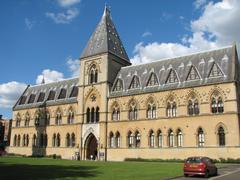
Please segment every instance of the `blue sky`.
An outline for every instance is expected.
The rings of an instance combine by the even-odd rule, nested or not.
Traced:
[[[183,1],[171,0],[166,1],[148,0],[122,0],[120,1],[108,0],[12,0],[2,0],[0,8],[0,60],[1,64],[0,77],[0,113],[9,118],[11,117],[11,107],[24,89],[27,84],[35,84],[40,82],[43,74],[47,82],[50,82],[78,75],[78,59],[91,34],[94,30],[102,15],[105,3],[110,7],[112,17],[128,54],[133,64],[145,62],[149,62],[163,58],[177,56],[204,50],[230,45],[235,41],[239,44],[240,30],[240,4],[238,0],[221,0],[217,1],[197,0],[187,0]]]

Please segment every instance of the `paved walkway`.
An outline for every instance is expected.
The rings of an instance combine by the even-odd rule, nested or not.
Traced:
[[[218,168],[218,175],[213,177],[208,178],[208,179],[213,180],[239,180],[240,178],[240,165],[238,164],[226,164],[228,165],[223,165],[223,167]],[[200,176],[195,176],[193,177],[179,177],[174,179],[179,180],[196,180],[207,179]]]

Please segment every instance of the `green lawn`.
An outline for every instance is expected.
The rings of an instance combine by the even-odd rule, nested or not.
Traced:
[[[25,179],[23,180],[32,179],[96,179],[100,179],[104,180],[108,179],[113,180],[124,180],[128,179],[135,180],[133,179],[142,180],[155,180],[164,179],[176,176],[182,175],[182,163],[170,163],[148,162],[106,162],[80,161],[62,160],[58,160],[43,158],[35,158],[13,157],[0,157],[0,180],[7,179]]]

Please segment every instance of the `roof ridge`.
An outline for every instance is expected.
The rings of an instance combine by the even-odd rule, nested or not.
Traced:
[[[226,49],[234,46],[232,45],[227,45],[229,46],[224,46],[222,47],[209,50],[198,51],[198,52],[186,54],[187,55],[181,55],[168,58],[165,58],[157,60],[150,62],[142,63],[134,65],[122,67],[121,69],[133,67],[139,66],[143,65],[150,64],[162,61],[166,61],[182,57],[186,57],[194,55],[201,54],[209,52],[211,52],[219,50]]]

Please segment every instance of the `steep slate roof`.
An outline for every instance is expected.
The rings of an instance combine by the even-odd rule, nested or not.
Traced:
[[[55,105],[69,103],[73,103],[77,102],[77,97],[70,97],[70,95],[74,86],[78,86],[79,78],[71,78],[73,79],[68,79],[56,82],[45,84],[38,85],[32,86],[28,86],[24,93],[21,96],[13,108],[13,110],[18,110],[28,108],[35,108],[40,107],[45,103],[46,106],[51,105]],[[66,98],[62,99],[58,99],[59,94],[61,90],[61,88],[65,88],[67,91]],[[52,90],[56,91],[55,97],[54,100],[51,100],[47,101],[47,100],[49,93]],[[45,94],[44,101],[42,102],[37,102],[39,95],[42,92],[46,93]],[[28,100],[29,100],[31,94],[35,94],[36,96],[34,102],[28,104]],[[27,98],[24,104],[19,104],[21,99],[24,96],[28,97]]]
[[[122,67],[117,76],[115,80],[114,85],[110,94],[111,97],[118,96],[132,95],[141,93],[161,91],[182,88],[199,86],[203,85],[219,83],[237,81],[239,72],[237,72],[238,61],[236,53],[236,47],[234,46],[227,47],[215,50],[207,51],[185,56],[178,57],[169,59],[161,60],[149,63],[132,66]],[[208,77],[214,61],[218,66],[224,75],[221,77]],[[152,71],[156,74],[158,79],[159,85],[150,87],[146,86],[149,78]],[[195,66],[197,71],[200,78],[195,80],[191,80],[187,81],[187,77],[192,66]],[[179,82],[167,84],[166,82],[169,75],[171,69],[176,71]],[[138,76],[140,80],[140,88],[133,89],[129,89],[132,79],[134,75]],[[113,92],[113,89],[116,83],[118,78],[123,81],[123,90],[118,92]]]
[[[129,62],[129,59],[127,54],[123,46],[117,31],[112,20],[109,9],[106,6],[102,17],[94,32],[90,38],[81,56],[81,59],[87,57],[93,56],[99,54],[108,52],[113,54]]]

